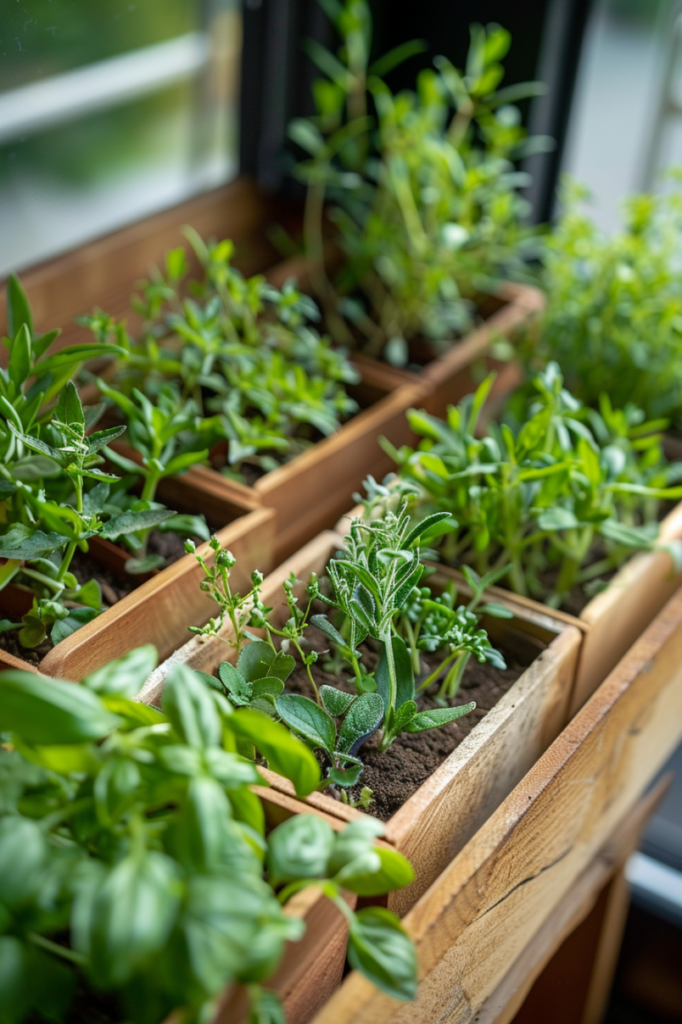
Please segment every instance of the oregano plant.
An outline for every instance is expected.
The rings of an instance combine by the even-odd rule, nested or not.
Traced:
[[[222,612],[205,627],[192,629],[195,633],[223,637],[233,648],[237,661],[221,663],[215,676],[204,675],[207,684],[223,694],[236,708],[248,708],[285,723],[319,753],[326,767],[322,786],[355,787],[363,773],[362,748],[371,739],[383,752],[403,733],[416,733],[448,724],[473,710],[475,703],[453,707],[447,702],[455,696],[470,655],[504,669],[505,663],[479,624],[481,614],[508,616],[507,609],[492,603],[482,604],[483,592],[497,577],[478,579],[472,571],[468,576],[473,595],[467,606],[461,606],[452,588],[436,595],[420,584],[425,568],[420,557],[421,545],[440,535],[450,513],[436,513],[413,524],[405,502],[396,512],[383,508],[378,518],[353,519],[345,549],[329,561],[324,582],[313,574],[304,587],[292,576],[283,583],[288,617],[279,625],[261,599],[262,577],[253,577],[254,588],[244,597],[232,594],[227,577],[235,559],[227,552],[216,551],[215,567],[208,569],[200,558],[206,576],[202,587],[214,597]],[[335,652],[330,662],[342,685],[317,684],[315,666],[321,656],[309,640],[311,627],[320,630]],[[287,682],[298,665],[304,670],[312,697],[287,690]],[[438,707],[419,708],[420,693],[442,678]],[[365,643],[375,644],[380,656],[372,671],[363,664]],[[420,656],[425,652],[435,657],[437,663],[424,673]],[[336,623],[321,611],[313,612],[316,601],[332,607]],[[263,639],[250,631],[254,626],[264,633]]]

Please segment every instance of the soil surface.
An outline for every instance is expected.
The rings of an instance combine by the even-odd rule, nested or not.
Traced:
[[[472,658],[466,668],[460,689],[455,699],[446,701],[448,706],[459,706],[475,700],[477,706],[471,713],[447,725],[418,734],[401,734],[386,752],[378,752],[376,739],[371,738],[359,752],[365,767],[358,785],[348,791],[351,799],[357,799],[362,788],[367,786],[373,791],[374,801],[368,809],[369,813],[386,822],[456,748],[505,694],[528,666],[530,659],[522,663],[517,653],[513,655],[497,644],[507,663],[507,669],[500,670],[487,663],[480,664]],[[325,657],[321,658],[312,668],[316,686],[330,685],[355,693],[352,684],[325,670]],[[286,682],[286,691],[314,697],[304,666],[299,664]],[[416,698],[420,710],[444,706],[436,701],[440,683],[436,683]],[[368,672],[376,667],[379,657],[376,647],[369,641],[361,646],[363,665]],[[324,652],[329,646],[326,637],[313,627],[306,634],[313,649]],[[423,677],[438,666],[441,658],[432,654],[422,654]],[[328,795],[340,800],[340,794],[335,786],[324,791]]]
[[[94,578],[100,585],[104,607],[110,607],[119,600],[131,593],[147,579],[149,575],[120,574],[109,570],[90,555],[77,550],[73,558],[70,568],[80,585]],[[18,630],[0,633],[0,648],[5,651],[37,667],[54,646],[48,637],[37,647],[30,649],[25,648],[19,643]],[[148,546],[148,553],[161,555],[170,566],[185,554],[183,538],[174,533],[155,530],[150,536]],[[202,542],[195,537],[197,544]]]

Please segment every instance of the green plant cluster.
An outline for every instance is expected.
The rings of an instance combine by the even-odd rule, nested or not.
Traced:
[[[203,628],[193,627],[195,633],[223,637],[235,649],[236,663],[222,662],[216,677],[205,675],[205,681],[238,708],[252,708],[284,723],[321,755],[327,772],[321,786],[355,787],[364,771],[360,748],[377,733],[379,751],[384,751],[403,733],[418,733],[447,724],[474,710],[474,703],[451,707],[447,700],[455,698],[469,657],[505,668],[501,655],[492,647],[478,620],[483,613],[509,618],[510,613],[501,605],[481,604],[483,592],[497,577],[468,574],[473,596],[468,605],[459,605],[453,588],[437,596],[419,585],[425,571],[419,545],[438,536],[450,513],[435,513],[413,525],[405,504],[397,512],[389,511],[378,517],[352,520],[346,547],[327,563],[327,586],[313,574],[305,586],[293,576],[283,583],[288,619],[279,627],[261,597],[262,576],[254,573],[252,590],[246,595],[232,594],[228,577],[235,558],[212,539],[216,565],[209,569],[201,555],[196,555],[206,574],[202,586],[220,606],[220,615]],[[331,643],[335,653],[328,666],[339,677],[340,686],[317,685],[313,668],[320,656],[309,640],[309,627],[317,627]],[[299,659],[314,699],[285,689]],[[442,678],[440,707],[419,710],[418,695]],[[373,643],[379,652],[378,664],[371,672],[363,665],[363,643]],[[336,624],[325,614],[313,614],[313,603],[321,600],[335,610]],[[436,664],[423,672],[422,653],[436,654]],[[250,626],[264,631],[265,640],[250,632]],[[306,599],[300,604],[301,589]]]
[[[262,780],[253,763],[239,754],[239,747],[257,737],[271,764],[293,780],[301,796],[313,789],[320,773],[312,753],[281,725],[247,709],[238,713],[191,671],[179,665],[166,682],[162,711],[132,700],[157,660],[154,647],[142,647],[94,672],[80,686],[16,670],[0,674],[0,890],[0,1018],[6,1024],[38,1019],[56,1022],[90,1019],[99,1002],[112,1022],[158,1024],[175,1010],[184,1024],[212,1020],[224,986],[238,981],[249,988],[252,1024],[283,1024],[283,1014],[275,993],[262,987],[278,966],[286,943],[303,937],[305,922],[283,908],[292,895],[311,885],[319,887],[349,921],[349,963],[395,999],[412,999],[416,983],[416,952],[395,916],[379,906],[351,911],[340,890],[375,897],[413,881],[412,868],[401,854],[373,843],[383,826],[366,817],[337,834],[325,821],[310,815],[295,816],[267,834],[263,804],[250,785]]]
[[[567,181],[563,194],[563,214],[546,242],[543,283],[547,294],[547,310],[529,357],[558,360],[571,391],[586,404],[597,406],[602,393],[607,393],[616,408],[634,402],[650,418],[668,417],[677,429],[682,428],[682,276],[679,239],[682,228],[682,199],[679,175],[672,175],[674,188],[666,192],[633,196],[626,202],[622,229],[608,237],[601,233],[584,208],[587,191]]]
[[[192,229],[185,231],[203,268],[203,280],[189,282],[185,249],[177,248],[167,255],[165,273],[156,270],[149,281],[141,283],[141,294],[133,299],[133,308],[144,320],[138,336],[131,338],[124,325],[101,312],[80,319],[103,341],[114,341],[123,351],[112,386],[99,381],[102,392],[127,424],[130,440],[137,445],[154,477],[176,472],[206,459],[210,449],[221,442],[227,446],[225,473],[240,477],[248,465],[258,474],[267,472],[302,452],[321,437],[332,435],[359,408],[345,387],[359,381],[359,375],[342,351],[331,348],[310,323],[320,317],[314,302],[289,283],[279,291],[259,276],[246,279],[231,264],[234,246],[229,240],[206,244]]]
[[[633,550],[666,549],[678,570],[682,564],[682,546],[679,541],[657,541],[659,503],[682,498],[680,465],[665,462],[657,430],[666,423],[647,421],[633,405],[618,411],[603,394],[599,411],[584,406],[565,388],[557,363],[552,363],[510,399],[500,422],[486,419],[485,404],[495,377],[491,375],[456,407],[451,406],[444,421],[414,409],[408,413],[410,425],[420,439],[417,449],[383,444],[396,461],[401,479],[420,490],[416,505],[422,514],[450,513],[446,531],[439,542],[439,557],[453,565],[472,565],[479,574],[495,572],[517,593],[533,596],[556,608],[565,604],[576,585],[587,589],[622,564]]]
[[[88,544],[95,538],[124,542],[138,557],[129,561],[131,571],[138,567],[152,529],[171,525],[174,513],[152,500],[134,495],[129,478],[122,478],[102,469],[107,446],[125,430],[121,425],[94,431],[105,406],[84,407],[71,377],[86,360],[108,354],[120,354],[116,346],[97,343],[70,346],[51,355],[47,351],[58,335],[57,330],[36,336],[29,304],[16,276],[8,282],[8,337],[2,339],[10,353],[7,368],[0,371],[0,558],[6,560],[0,568],[0,590],[12,582],[32,596],[32,608],[17,621],[0,620],[0,631],[18,630],[19,641],[26,649],[38,646],[47,636],[54,645],[100,613],[104,608],[99,584],[93,578],[80,583],[70,569],[76,550],[88,551]]]
[[[460,72],[442,55],[418,75],[416,89],[393,94],[381,77],[422,46],[407,43],[370,65],[372,18],[366,0],[319,0],[342,40],[336,55],[312,42],[307,50],[325,77],[314,82],[315,116],[292,121],[288,134],[309,156],[297,166],[297,174],[308,186],[304,235],[314,283],[337,341],[355,341],[366,353],[404,367],[410,360],[410,342],[426,340],[431,357],[439,354],[473,325],[482,295],[495,293],[502,277],[529,278],[525,259],[537,249],[533,234],[525,223],[528,207],[520,192],[529,178],[517,170],[515,163],[548,140],[528,139],[515,101],[539,93],[537,82],[502,88],[503,60],[511,43],[509,33],[498,26],[473,25],[466,68]],[[333,287],[324,275],[323,209],[326,198],[337,204],[328,212],[336,227],[335,240],[347,256],[344,269]]]

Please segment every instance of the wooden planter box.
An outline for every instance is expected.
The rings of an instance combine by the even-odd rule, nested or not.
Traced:
[[[513,1015],[502,1011],[515,1001],[518,986],[551,938],[550,923],[570,922],[570,908],[585,895],[588,878],[613,861],[612,837],[627,828],[640,797],[682,738],[682,593],[677,593],[551,747],[405,918],[404,925],[417,945],[421,986],[415,1003],[401,1005],[371,988],[363,978],[353,973],[315,1019],[315,1024],[461,1024],[512,1020]]]
[[[503,281],[490,305],[497,306],[482,324],[451,346],[444,354],[427,363],[419,373],[392,367],[386,363],[360,355],[354,357],[363,374],[372,372],[373,379],[387,387],[396,387],[404,383],[420,384],[424,391],[421,407],[433,415],[445,417],[448,406],[458,402],[475,388],[484,374],[494,369],[498,374],[491,396],[507,393],[521,381],[524,372],[518,363],[497,360],[491,356],[491,347],[496,339],[509,339],[529,325],[545,308],[544,292],[532,286]],[[277,264],[267,272],[268,280],[279,288],[290,278],[295,278],[303,290],[311,291],[309,263],[302,257],[296,256]],[[329,251],[329,265],[338,265],[341,261],[339,252]]]
[[[487,623],[493,642],[504,640],[535,658],[508,692],[386,824],[386,841],[411,859],[417,876],[412,886],[390,895],[388,906],[401,914],[408,910],[553,741],[567,721],[582,635],[575,625],[544,610],[527,609],[499,591],[494,595],[514,612],[513,620],[490,619]],[[326,531],[266,578],[262,594],[264,602],[277,608],[282,606],[281,584],[292,572],[304,582],[312,571],[322,574],[330,557],[343,544],[340,535]],[[158,703],[167,671],[177,661],[211,674],[232,652],[220,638],[193,637],[153,673],[138,699]],[[306,803],[316,810],[349,822],[363,813],[318,792],[307,798]],[[264,771],[271,784],[284,793],[293,794],[289,781]],[[429,579],[440,588],[457,575],[444,569]]]
[[[682,573],[675,573],[669,555],[663,551],[640,552],[631,557],[612,579],[604,590],[589,601],[578,617],[550,609],[532,599],[521,596],[503,588],[493,587],[490,592],[507,597],[530,612],[551,615],[577,627],[583,635],[576,678],[569,709],[569,718],[579,710],[682,584]],[[659,538],[663,540],[682,539],[682,502],[661,521]],[[336,532],[346,535],[351,518],[362,515],[362,506],[357,506],[339,520],[335,528]]]
[[[230,480],[214,470],[204,467],[193,468],[185,475],[193,486],[207,495],[223,496],[227,500],[257,505],[276,510],[275,565],[288,557],[323,529],[332,526],[369,473],[380,479],[391,470],[392,461],[376,442],[379,436],[387,436],[397,447],[415,440],[404,415],[411,406],[423,404],[422,389],[416,384],[401,384],[395,390],[374,381],[368,373],[358,387],[360,401],[366,407],[337,431],[288,463],[264,475],[252,486]]]
[[[154,643],[162,660],[185,638],[189,625],[204,625],[215,611],[215,605],[199,586],[204,574],[193,555],[185,555],[167,568],[152,574],[133,591],[57,645],[42,660],[38,670],[54,677],[76,680],[144,643]],[[159,498],[181,512],[204,512],[210,524],[223,526],[216,532],[222,547],[231,549],[237,558],[234,580],[236,588],[250,588],[250,575],[254,568],[266,572],[272,569],[275,515],[271,510],[216,496],[211,500],[183,477],[167,479],[159,489]],[[93,557],[108,569],[123,574],[128,553],[107,541],[93,541],[90,549]],[[17,616],[17,607],[27,594],[7,586],[0,594],[0,616]],[[0,667],[30,667],[26,662],[0,651]],[[207,543],[199,548],[210,563],[214,556]]]

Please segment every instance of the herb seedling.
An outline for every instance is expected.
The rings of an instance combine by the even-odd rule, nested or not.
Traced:
[[[280,292],[260,277],[245,279],[230,263],[234,246],[228,241],[205,244],[194,231],[186,232],[203,266],[203,280],[186,284],[187,265],[183,248],[174,250],[167,256],[165,275],[157,270],[132,304],[145,320],[139,337],[133,340],[123,326],[101,312],[81,320],[100,338],[115,338],[126,356],[120,361],[113,390],[106,393],[134,426],[141,417],[139,393],[155,406],[169,403],[172,390],[175,424],[187,420],[183,432],[183,457],[194,450],[196,462],[206,457],[205,449],[227,442],[225,474],[242,478],[246,467],[265,473],[306,449],[320,437],[333,434],[358,407],[345,388],[360,378],[349,360],[318,334],[311,323],[320,317],[313,302],[288,283]],[[149,453],[149,439],[141,449],[146,460],[160,457]],[[143,414],[150,423],[153,414],[148,410]],[[135,400],[135,411],[125,404]]]
[[[553,363],[534,379],[531,391],[523,390],[510,401],[502,424],[491,422],[482,429],[481,414],[494,377],[487,377],[474,394],[448,410],[446,422],[412,409],[408,415],[412,428],[421,439],[418,449],[385,447],[398,463],[400,475],[419,486],[423,495],[419,505],[424,512],[451,512],[452,528],[438,543],[442,559],[454,565],[473,565],[481,577],[490,572],[504,576],[513,591],[541,598],[552,607],[562,606],[576,585],[584,586],[623,563],[631,550],[661,548],[669,551],[677,565],[680,561],[680,544],[656,541],[658,501],[682,497],[682,486],[669,486],[679,475],[679,467],[665,464],[655,423],[645,423],[637,410],[615,411],[604,397],[600,413],[585,408],[565,389],[559,367]]]
[[[336,340],[350,345],[355,338],[366,353],[405,366],[410,360],[410,342],[425,338],[434,357],[470,328],[479,294],[494,293],[502,276],[529,277],[523,260],[537,248],[531,231],[523,224],[528,208],[519,191],[529,180],[514,168],[521,156],[547,144],[547,139],[527,139],[515,101],[539,93],[538,83],[499,88],[511,36],[499,26],[473,26],[465,71],[459,71],[442,55],[418,75],[416,90],[393,95],[380,76],[421,47],[418,43],[399,48],[368,67],[372,19],[368,3],[350,0],[342,5],[325,6],[342,42],[335,55],[315,44],[308,52],[325,76],[313,85],[316,116],[290,124],[290,136],[309,156],[297,166],[297,174],[308,186],[305,226],[306,247],[314,283]],[[348,262],[334,287],[324,274],[323,215],[325,195],[336,203],[329,213]],[[342,317],[353,323],[352,333]]]
[[[587,405],[597,407],[602,393],[607,393],[617,409],[632,403],[643,410],[647,419],[669,418],[678,430],[682,425],[682,278],[679,265],[679,239],[682,226],[682,197],[679,172],[670,172],[671,188],[656,194],[634,195],[626,201],[621,229],[608,236],[602,234],[584,207],[588,192],[570,181],[563,184],[563,215],[547,241],[542,282],[547,293],[547,310],[528,358],[556,359],[564,370],[568,388]]]
[[[402,732],[415,733],[447,724],[472,711],[474,704],[420,711],[416,697],[445,673],[441,694],[444,702],[455,695],[470,654],[504,669],[504,662],[477,624],[480,613],[507,615],[507,611],[490,604],[477,608],[493,577],[480,580],[469,573],[473,596],[467,609],[456,608],[456,595],[449,591],[437,598],[418,587],[425,567],[420,562],[420,543],[438,536],[450,514],[437,513],[412,526],[407,508],[385,512],[379,519],[352,520],[347,549],[327,564],[330,592],[323,591],[314,575],[305,587],[306,603],[300,608],[295,577],[284,582],[288,619],[278,628],[260,598],[260,579],[254,581],[254,588],[244,599],[231,593],[226,577],[234,561],[229,554],[216,551],[216,568],[205,569],[204,587],[221,606],[221,617],[195,632],[219,636],[229,617],[233,632],[224,636],[237,652],[236,665],[221,663],[216,677],[204,676],[208,684],[223,693],[235,706],[256,709],[282,721],[324,755],[327,766],[324,785],[355,786],[362,773],[361,747],[380,729],[379,748],[385,751]],[[312,624],[332,642],[337,656],[335,671],[351,670],[350,690],[328,685],[318,686],[312,669],[319,657],[304,635]],[[290,650],[294,649],[305,669],[314,699],[284,689],[297,664]],[[381,654],[376,670],[369,673],[363,665],[361,645],[369,638],[378,644]],[[416,690],[415,677],[421,673],[420,651],[441,653],[440,662]],[[323,600],[344,617],[338,629],[324,614],[311,614],[314,600]],[[265,640],[253,636],[246,627],[255,626],[265,631]]]

